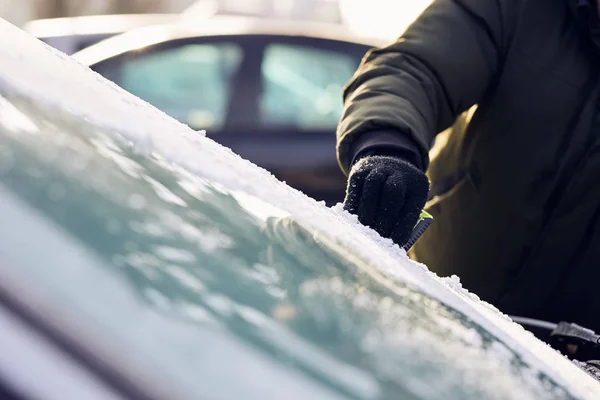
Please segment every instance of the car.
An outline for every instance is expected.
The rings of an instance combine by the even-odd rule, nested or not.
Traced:
[[[293,0],[283,7],[270,0],[263,0],[248,2],[244,2],[225,0],[199,0],[191,2],[182,2],[183,8],[176,8],[167,13],[119,14],[95,15],[36,19],[25,23],[22,29],[49,45],[69,55],[108,38],[137,28],[160,24],[175,23],[182,19],[197,23],[202,20],[216,16],[227,15],[238,15],[260,17],[273,17],[286,20],[318,21],[339,24],[345,24],[341,14],[338,2],[331,0]]]
[[[201,23],[182,23],[140,28],[109,39],[76,53],[72,57],[131,93],[149,102],[169,115],[197,130],[205,130],[209,136],[246,158],[272,172],[275,176],[317,200],[332,206],[344,200],[346,180],[337,162],[335,151],[335,132],[342,108],[342,90],[367,52],[381,43],[352,34],[346,27],[335,24],[236,16],[218,16]]]
[[[327,207],[277,179],[272,174],[190,128],[61,53],[55,52],[19,29],[0,20],[0,182],[0,396],[11,400],[90,399],[333,399],[598,399],[600,384],[569,359],[547,346],[514,322],[461,287],[457,278],[441,278],[407,258],[406,253],[337,207]]]
[[[82,49],[108,38],[139,27],[173,22],[180,17],[176,14],[149,14],[100,15],[87,16],[52,18],[38,19],[29,21],[23,25],[22,29],[52,47],[69,55],[73,54]]]

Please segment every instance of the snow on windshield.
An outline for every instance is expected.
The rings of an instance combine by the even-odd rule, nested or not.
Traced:
[[[405,252],[388,240],[380,238],[374,231],[359,225],[355,217],[346,214],[339,206],[330,209],[275,179],[270,173],[239,157],[232,152],[124,91],[93,72],[6,22],[0,20],[0,87],[4,90],[17,90],[37,100],[62,109],[107,128],[133,142],[140,151],[157,152],[170,161],[192,172],[230,188],[262,199],[290,213],[299,222],[308,227],[327,233],[344,248],[353,249],[354,254],[387,275],[398,279],[449,305],[482,326],[522,356],[523,360],[566,387],[578,398],[600,398],[600,385],[564,357],[541,342],[493,308],[462,288],[457,279],[440,279],[425,267],[408,259]]]

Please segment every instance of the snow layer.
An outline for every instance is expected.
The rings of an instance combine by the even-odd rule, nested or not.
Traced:
[[[421,265],[409,260],[405,252],[379,236],[373,231],[358,224],[356,218],[344,212],[340,206],[329,209],[277,180],[268,172],[243,159],[209,139],[179,123],[77,63],[67,56],[52,49],[10,24],[0,20],[0,86],[25,93],[39,101],[81,116],[112,130],[128,139],[142,151],[157,152],[170,161],[204,177],[235,190],[245,191],[291,213],[293,217],[304,225],[329,234],[333,239],[370,265],[377,266],[382,273],[416,288],[461,312],[489,331],[522,356],[524,361],[540,370],[570,390],[575,397],[594,399],[600,398],[600,385],[565,357],[554,351],[493,307],[483,302],[463,288],[456,277],[441,279]]]

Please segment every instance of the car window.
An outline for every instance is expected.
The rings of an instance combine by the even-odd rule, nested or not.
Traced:
[[[302,130],[329,130],[334,129],[341,115],[343,87],[351,77],[360,62],[360,56],[337,51],[304,46],[284,44],[272,44],[267,47],[263,61],[262,72],[264,83],[264,90],[260,105],[260,116],[262,124],[268,126],[292,126]]]
[[[176,119],[197,129],[219,128],[224,125],[232,81],[242,62],[242,49],[235,43],[208,43],[206,44],[193,44],[142,54],[129,58],[125,58],[119,68],[118,83],[121,87],[155,106]]]

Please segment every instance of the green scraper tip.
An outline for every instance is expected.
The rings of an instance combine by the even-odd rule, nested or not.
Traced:
[[[433,221],[433,216],[423,209],[420,214],[419,219],[414,227],[410,237],[406,244],[402,248],[407,252],[416,242],[423,234]]]

